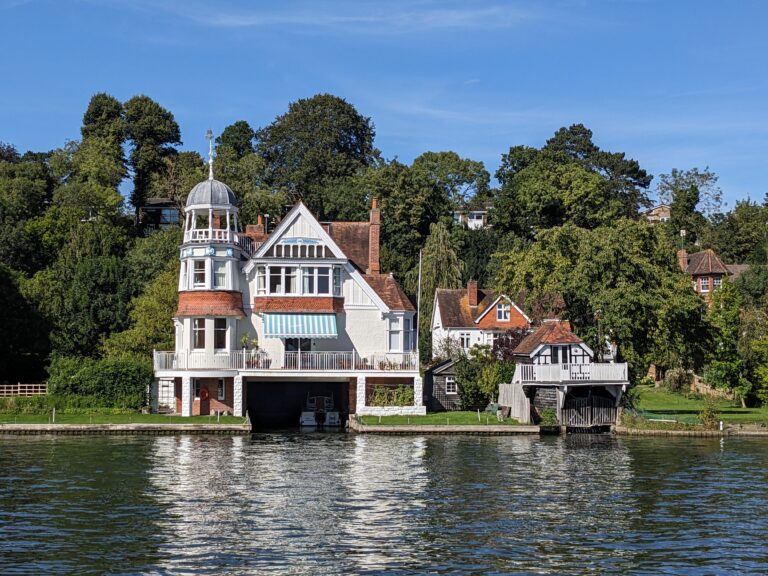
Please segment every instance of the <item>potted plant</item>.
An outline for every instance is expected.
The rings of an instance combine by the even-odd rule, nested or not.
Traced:
[[[250,340],[250,335],[248,331],[246,331],[241,337],[241,342],[243,350],[247,350],[248,348],[248,344]]]

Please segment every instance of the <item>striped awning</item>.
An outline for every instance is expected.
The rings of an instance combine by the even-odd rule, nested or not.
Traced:
[[[297,337],[308,338],[338,338],[335,314],[280,314],[264,313],[265,337],[270,338],[293,338]]]

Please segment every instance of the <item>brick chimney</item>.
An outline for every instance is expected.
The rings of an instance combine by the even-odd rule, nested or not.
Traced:
[[[249,224],[246,227],[246,235],[251,236],[263,235],[265,232],[263,217],[260,213],[257,219],[257,225]]]
[[[467,285],[467,289],[468,303],[470,307],[476,307],[478,304],[478,289],[476,280],[469,280]]]
[[[688,263],[688,257],[687,253],[685,249],[677,250],[677,260],[680,267],[683,272],[687,271]]]
[[[369,233],[369,263],[367,273],[372,274],[380,274],[379,252],[380,248],[380,210],[378,206],[378,200],[374,196],[372,203],[370,214]]]

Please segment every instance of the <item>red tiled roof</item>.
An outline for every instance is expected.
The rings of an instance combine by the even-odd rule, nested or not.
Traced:
[[[718,274],[727,274],[730,272],[712,249],[708,249],[697,253],[688,254],[686,272],[692,276]]]
[[[478,305],[470,308],[466,288],[458,289],[438,289],[436,293],[437,301],[441,317],[442,326],[447,328],[462,327],[476,327],[475,320],[497,299],[497,295],[493,290],[477,288]],[[522,309],[517,303],[516,305]]]
[[[324,296],[259,296],[254,298],[253,310],[259,312],[288,312],[301,313],[324,312],[336,312],[343,311],[344,299],[340,297]]]
[[[242,295],[235,291],[181,291],[179,295],[178,307],[175,315],[179,317],[202,316],[222,316],[245,317],[242,304]]]
[[[390,309],[400,311],[416,311],[414,306],[392,275],[388,274],[370,274],[362,276],[364,279]]]
[[[337,244],[342,251],[361,272],[365,273],[369,265],[369,222],[329,222],[326,228],[333,241]]]
[[[530,355],[539,345],[546,344],[579,344],[584,342],[572,332],[570,322],[566,321],[552,320],[545,320],[540,327],[523,339],[513,352],[516,354]]]

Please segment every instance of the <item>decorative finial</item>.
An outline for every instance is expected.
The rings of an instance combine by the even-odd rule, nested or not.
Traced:
[[[209,180],[214,180],[213,171],[213,154],[214,156],[213,147],[213,133],[211,129],[207,129],[206,138],[209,142],[209,157],[208,161],[209,169]]]

